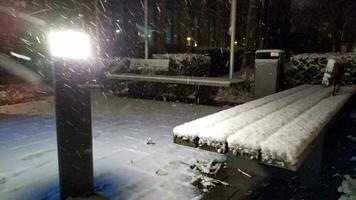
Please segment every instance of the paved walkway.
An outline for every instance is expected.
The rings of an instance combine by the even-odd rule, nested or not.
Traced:
[[[200,195],[199,191],[189,183],[196,174],[184,163],[193,163],[197,160],[209,160],[217,158],[224,158],[220,155],[173,144],[172,140],[172,128],[182,123],[217,111],[222,108],[167,102],[159,102],[147,100],[140,100],[111,97],[103,94],[97,94],[92,97],[95,186],[97,192],[111,199],[190,199]],[[59,199],[56,138],[52,98],[48,100],[0,107],[0,199],[5,200],[16,199]],[[155,144],[150,146],[145,143],[149,137]]]

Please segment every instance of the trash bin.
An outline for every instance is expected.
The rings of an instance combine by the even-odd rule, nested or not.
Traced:
[[[268,50],[257,50],[255,57],[255,98],[260,98],[280,91],[283,82],[282,78],[283,74],[283,70],[284,61],[283,63],[285,53],[283,50],[275,49],[270,49]]]

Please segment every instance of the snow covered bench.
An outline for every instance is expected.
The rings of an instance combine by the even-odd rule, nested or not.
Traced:
[[[173,130],[174,135],[174,139],[176,143],[182,143],[189,146],[198,147],[198,137],[202,130],[213,126],[228,119],[241,114],[245,112],[265,104],[299,91],[306,88],[311,87],[307,85],[303,85],[292,89],[275,94],[253,101],[225,110],[195,120],[176,127]]]
[[[165,59],[145,59],[133,58],[128,59],[130,60],[129,69],[132,71],[157,72],[157,71],[164,72],[168,72],[169,70],[169,60]]]
[[[328,125],[331,120],[351,98],[356,91],[356,87],[343,88],[337,96],[331,96],[332,88],[328,88],[318,85],[304,85],[297,87],[240,105],[181,125],[174,128],[174,142],[176,143],[218,152],[258,161],[267,164],[293,170],[297,170],[309,153],[318,136],[322,135],[324,128]]]

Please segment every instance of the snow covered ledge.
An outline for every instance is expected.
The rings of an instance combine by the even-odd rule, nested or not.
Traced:
[[[344,88],[341,94],[325,98],[313,107],[297,117],[289,123],[278,130],[265,140],[261,142],[261,159],[264,163],[280,167],[285,167],[289,168],[296,165],[295,169],[301,165],[307,155],[305,155],[311,145],[325,130],[325,128],[329,123],[347,102],[351,98],[355,92],[356,88],[353,88]]]
[[[308,88],[313,87],[310,85],[303,85],[281,92],[259,99],[225,110],[191,121],[175,127],[173,130],[174,136],[174,143],[195,147],[199,146],[198,145],[198,137],[201,131],[205,129],[208,129],[213,126],[219,123],[229,119],[237,116],[245,112],[256,108],[276,100],[287,96]]]
[[[332,92],[332,88],[322,88],[316,92],[308,95],[301,99],[269,115],[268,116],[249,125],[244,128],[237,131],[227,139],[229,150],[235,155],[247,157],[251,159],[259,159],[261,147],[260,148],[260,143],[265,140],[269,137],[275,132],[282,127],[287,124],[298,116],[318,103],[324,98],[329,96]]]
[[[198,147],[212,151],[217,151],[221,153],[230,153],[236,156],[259,160],[264,163],[293,170],[296,170],[298,165],[303,162],[303,155],[309,152],[305,149],[312,148],[312,144],[331,120],[342,108],[356,91],[356,87],[346,87],[342,88],[340,94],[335,96],[331,96],[331,88],[327,88],[320,86],[316,86],[304,85],[279,93],[222,111],[184,124],[174,128],[174,133],[175,143],[186,145],[181,141],[192,141],[189,146]]]
[[[316,92],[322,88],[321,86],[312,86],[284,97],[265,104],[245,112],[237,116],[234,116],[226,120],[207,128],[203,128],[199,133],[199,147],[210,150],[212,146],[217,152],[221,153],[225,153],[227,150],[227,141],[228,137],[232,135],[237,131],[253,123],[262,119],[292,103],[301,99],[308,95]]]

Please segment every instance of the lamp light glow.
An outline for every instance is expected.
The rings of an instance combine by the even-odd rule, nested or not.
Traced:
[[[85,33],[71,30],[63,30],[59,31],[54,31],[50,32],[48,37],[49,43],[50,53],[51,51],[52,56],[60,58],[61,58],[84,59],[90,57],[92,55],[89,35]]]

